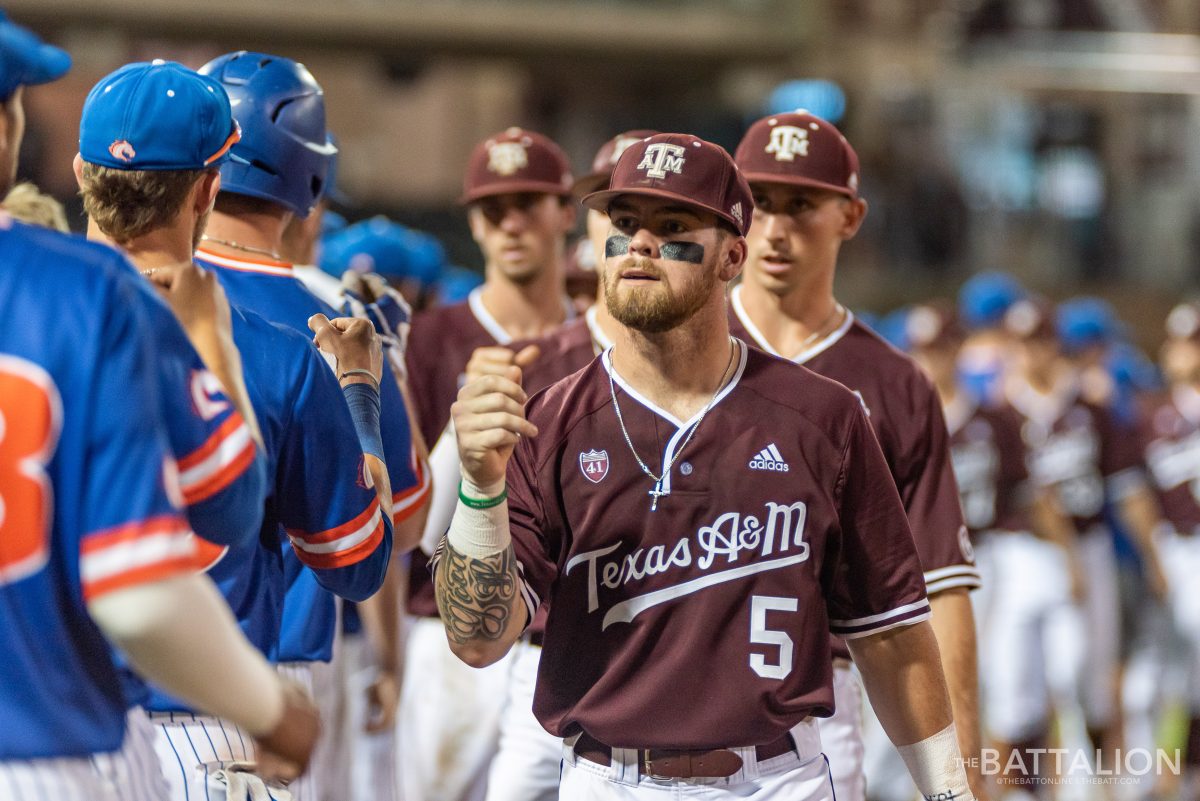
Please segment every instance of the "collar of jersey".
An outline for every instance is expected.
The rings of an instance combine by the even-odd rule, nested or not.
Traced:
[[[608,347],[601,356],[601,364],[624,393],[648,409],[667,420],[680,431],[686,430],[696,423],[703,412],[698,412],[689,420],[683,421],[655,404],[636,390],[621,377],[612,364],[612,347]],[[714,397],[707,410],[710,411],[729,395],[740,381],[747,363],[748,347],[739,339],[734,338],[740,357],[733,376],[723,389]]]
[[[845,320],[833,331],[817,342],[794,356],[787,356],[777,351],[753,322],[743,306],[740,295],[742,287],[740,283],[731,290],[731,303],[734,313],[758,346],[772,355],[789,360],[797,364],[803,364],[826,350],[841,340],[850,329],[855,319],[851,310],[847,308]]]
[[[507,345],[513,341],[513,337],[494,317],[488,310],[482,300],[482,287],[477,287],[469,293],[467,300],[468,307],[477,321],[499,345]],[[563,296],[563,302],[565,317],[564,322],[569,322],[576,317],[574,306],[571,302],[569,297]]]
[[[597,315],[596,306],[592,305],[586,311],[584,315],[585,322],[588,328],[593,344],[594,349],[598,353],[602,352],[612,347],[614,343],[605,333],[596,320]]]
[[[233,257],[223,254],[218,254],[202,246],[196,252],[197,257],[212,264],[234,270],[280,276],[294,277],[294,273],[290,262],[279,261],[265,258]]]

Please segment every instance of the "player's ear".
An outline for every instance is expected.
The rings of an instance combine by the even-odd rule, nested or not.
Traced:
[[[84,184],[83,171],[83,167],[84,161],[81,154],[77,152],[72,163],[74,174],[79,188],[82,189]]]
[[[467,213],[468,223],[473,239],[478,243],[482,242],[486,232],[484,225],[485,219],[483,213],[478,204],[473,204],[468,207]]]
[[[845,213],[844,222],[841,233],[843,241],[851,239],[856,235],[866,216],[868,209],[868,203],[863,198],[855,198],[846,200],[843,206]]]
[[[194,197],[195,206],[194,211],[200,215],[210,212],[215,204],[215,200],[220,189],[221,180],[219,171],[215,170],[205,171],[197,183],[197,190]]]
[[[15,181],[19,154],[24,131],[23,86],[18,86],[11,96],[0,107],[0,196],[6,194]]]
[[[741,272],[747,259],[748,253],[747,243],[744,237],[722,232],[720,245],[722,254],[718,276],[722,281],[729,282],[735,279]]]

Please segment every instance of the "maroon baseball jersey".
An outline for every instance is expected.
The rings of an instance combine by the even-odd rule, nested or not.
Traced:
[[[1039,393],[1025,382],[1013,381],[1006,392],[1009,401],[1023,417],[1022,437],[1027,449],[1029,473],[1035,486],[1052,489],[1065,514],[1071,517],[1078,533],[1087,534],[1102,530],[1105,500],[1119,501],[1135,489],[1144,486],[1145,476],[1137,437],[1119,428],[1110,411],[1081,399],[1077,383],[1071,382],[1048,394]]]
[[[595,322],[593,309],[586,316],[569,321],[552,333],[542,338],[511,343],[506,346],[518,352],[529,344],[537,344],[541,351],[539,357],[525,369],[522,379],[524,389],[531,395],[584,368],[594,360],[601,348],[599,343],[607,341]],[[549,605],[542,603],[528,627],[527,632],[537,643],[544,635]]]
[[[657,407],[610,372],[607,354],[531,399],[526,413],[541,433],[518,444],[508,470],[509,511],[514,545],[531,614],[544,597],[550,608],[533,712],[556,735],[569,736],[581,730],[617,747],[701,749],[772,742],[808,715],[829,715],[833,707],[830,631],[854,638],[926,619],[929,613],[919,559],[891,476],[858,401],[840,385],[738,343],[732,378],[684,444],[697,419],[682,421]],[[641,472],[612,407],[615,391],[630,439],[644,461],[656,468],[675,457],[652,512],[654,482]]]
[[[1024,444],[1021,437],[1022,417],[1012,407],[1005,405],[990,408],[977,405],[960,394],[956,402],[945,409],[949,433],[951,458],[967,525],[972,535],[976,536],[986,531],[1030,531],[1029,507],[1031,496]]]
[[[977,588],[980,582],[962,512],[949,451],[948,435],[940,401],[929,379],[909,356],[901,353],[856,320],[849,311],[841,327],[800,354],[788,357],[775,351],[750,318],[740,302],[741,286],[733,288],[730,306],[731,331],[762,350],[798,363],[849,388],[862,402],[900,494],[917,546],[930,595],[956,587]]]
[[[1159,500],[1163,516],[1178,533],[1191,535],[1200,533],[1200,394],[1189,388],[1177,388],[1171,393],[1158,398],[1149,405],[1143,418],[1142,433],[1146,466]]]
[[[411,394],[423,436],[431,451],[445,431],[450,420],[450,411],[465,378],[465,368],[475,348],[507,343],[512,339],[483,306],[478,289],[464,303],[434,308],[417,314],[413,319],[406,355]],[[438,615],[427,559],[419,549],[411,555],[407,605],[408,614],[429,617]],[[457,487],[435,486],[436,493],[455,492]]]
[[[541,351],[539,357],[524,370],[522,381],[524,389],[531,395],[589,365],[603,348],[600,343],[608,344],[594,322],[594,316],[590,311],[586,315],[568,322],[552,333],[539,339],[512,343],[508,346],[517,352],[530,343],[538,345]]]

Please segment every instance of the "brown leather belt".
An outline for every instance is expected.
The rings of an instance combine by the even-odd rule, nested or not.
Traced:
[[[743,768],[743,759],[730,749],[689,750],[650,749],[637,751],[640,770],[645,776],[662,779],[727,778]],[[603,766],[611,766],[611,748],[583,732],[575,743],[574,752],[578,757]],[[757,760],[762,761],[783,755],[796,748],[790,733],[785,733],[781,738],[755,748]]]

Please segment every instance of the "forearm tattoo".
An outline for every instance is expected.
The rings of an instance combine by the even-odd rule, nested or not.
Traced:
[[[473,640],[496,640],[502,638],[518,601],[518,577],[514,555],[511,546],[498,554],[482,559],[471,558],[458,552],[445,542],[435,581],[437,604],[449,638],[455,643],[463,644]]]

